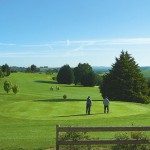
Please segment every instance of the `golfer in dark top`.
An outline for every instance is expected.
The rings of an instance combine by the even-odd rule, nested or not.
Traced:
[[[89,95],[86,102],[86,114],[90,115],[90,108],[91,110],[92,101]]]

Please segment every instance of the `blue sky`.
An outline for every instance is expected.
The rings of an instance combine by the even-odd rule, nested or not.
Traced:
[[[150,66],[149,56],[150,58],[150,10],[150,0],[0,0],[0,66],[6,63],[10,66],[22,66],[27,67],[33,64],[39,67],[39,66],[60,67],[68,63],[72,67],[76,66],[80,63],[88,63],[93,66],[110,66],[115,62],[115,58],[119,56],[122,50],[127,51],[135,60],[140,66]]]

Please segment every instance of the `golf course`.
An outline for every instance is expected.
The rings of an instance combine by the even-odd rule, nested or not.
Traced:
[[[65,126],[133,126],[149,126],[150,120],[150,104],[146,104],[127,102],[114,101],[110,101],[110,114],[103,114],[103,99],[99,91],[99,87],[85,87],[73,84],[69,85],[65,84],[59,84],[51,78],[55,76],[55,74],[35,73],[23,73],[19,72],[17,73],[11,73],[10,77],[5,77],[0,79],[0,133],[0,150],[44,150],[52,148],[55,148],[56,125]],[[16,95],[12,92],[7,94],[4,90],[3,87],[4,82],[6,79],[19,86],[19,91]],[[86,100],[89,95],[92,98],[91,115],[85,115]],[[63,98],[64,93],[68,97],[64,100]],[[49,91],[51,87],[53,87],[53,91]],[[56,89],[56,86],[59,86],[59,90]]]

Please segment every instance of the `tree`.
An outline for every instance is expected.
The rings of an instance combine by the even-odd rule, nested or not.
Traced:
[[[18,85],[15,84],[12,88],[13,93],[16,94],[18,93],[19,89]]]
[[[150,78],[147,79],[148,85],[149,89],[150,87]]]
[[[148,82],[149,94],[148,94],[150,97],[150,78],[148,78],[147,81]]]
[[[4,76],[9,76],[11,72],[11,71],[10,67],[6,64],[4,65],[2,65],[1,70],[4,74]]]
[[[31,68],[29,67],[27,67],[25,71],[26,72],[31,72]]]
[[[96,86],[100,85],[99,86],[101,85],[103,81],[103,77],[100,75],[96,73],[96,81],[97,79]]]
[[[32,64],[31,67],[31,72],[36,72],[37,67],[35,66],[37,65]]]
[[[112,69],[103,77],[103,82],[101,86],[100,85],[100,90],[102,94],[103,97],[107,96],[112,100],[131,101],[137,102],[141,102],[145,103],[149,102],[148,92],[149,92],[148,88],[147,83],[140,70],[133,57],[129,56],[131,55],[126,52],[122,51],[120,55],[120,58],[116,58],[116,60],[115,64],[112,65]]]
[[[82,80],[81,83],[83,86],[91,86],[89,87],[95,86],[98,82],[98,78],[97,74],[92,71],[92,72],[87,73]]]
[[[58,73],[57,78],[58,83],[63,84],[70,84],[74,82],[74,74],[72,68],[71,69],[69,65],[65,65],[61,67]]]
[[[0,78],[3,78],[4,76],[4,74],[1,70],[0,68]]]
[[[74,83],[77,84],[82,84],[84,81],[85,76],[89,73],[92,72],[92,67],[87,63],[82,63],[84,64],[79,63],[77,67],[75,67],[73,71],[74,71],[75,80]]]
[[[12,87],[11,86],[11,82],[7,80],[5,80],[4,84],[3,88],[4,86],[4,90],[8,93],[7,94],[11,91]]]

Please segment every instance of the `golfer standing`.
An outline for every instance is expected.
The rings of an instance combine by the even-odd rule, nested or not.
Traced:
[[[91,110],[92,101],[89,95],[86,102],[86,114],[90,115],[90,108]]]
[[[108,114],[109,112],[109,100],[106,96],[104,100],[103,99],[104,109],[104,113],[106,113],[106,110]]]

